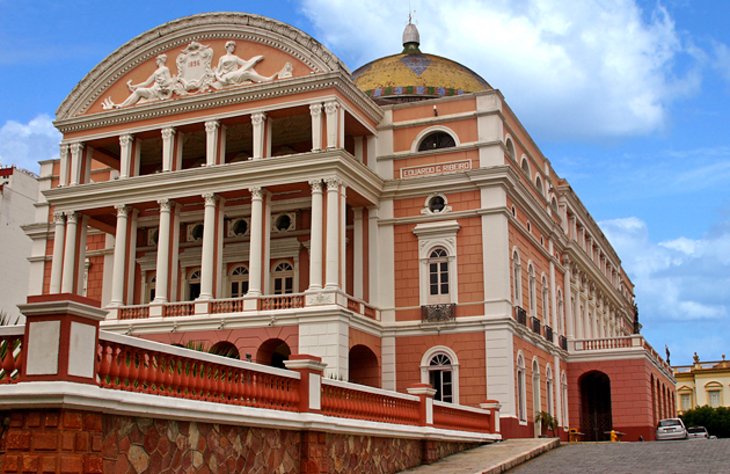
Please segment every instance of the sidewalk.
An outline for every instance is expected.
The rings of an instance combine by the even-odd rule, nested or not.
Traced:
[[[404,474],[496,474],[504,472],[560,445],[559,438],[528,438],[526,439],[511,439],[501,442],[486,445],[447,457],[433,464],[421,466],[401,472]]]

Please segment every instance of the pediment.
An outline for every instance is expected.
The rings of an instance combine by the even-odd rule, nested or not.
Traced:
[[[56,111],[59,120],[120,109],[132,108],[152,102],[168,102],[193,95],[210,94],[317,74],[338,71],[349,74],[345,65],[318,42],[304,32],[283,23],[260,16],[241,13],[207,13],[176,20],[144,33],[125,44],[101,62],[77,85]]]

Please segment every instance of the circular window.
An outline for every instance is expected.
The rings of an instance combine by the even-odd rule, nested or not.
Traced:
[[[287,231],[291,229],[293,224],[292,217],[288,214],[281,214],[276,218],[275,223],[276,228],[279,232],[283,232]]]
[[[243,219],[239,219],[234,222],[232,227],[232,231],[235,236],[242,236],[246,234],[248,230],[248,223]]]
[[[204,229],[204,225],[202,224],[198,224],[193,227],[191,234],[193,240],[202,240],[203,236]]]
[[[434,213],[438,213],[443,212],[446,206],[446,201],[444,197],[440,195],[436,195],[429,198],[428,203],[428,208],[430,212]]]

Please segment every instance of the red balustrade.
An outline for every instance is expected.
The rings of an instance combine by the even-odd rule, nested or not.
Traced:
[[[492,432],[491,419],[491,414],[474,409],[444,403],[434,402],[433,411],[433,425],[438,428],[464,431],[487,432]]]
[[[359,388],[340,382],[322,380],[322,389],[321,408],[324,415],[381,422],[414,425],[418,425],[420,421],[420,403],[417,397],[399,396],[382,393],[373,392],[362,390],[366,387]]]
[[[296,411],[299,405],[299,382],[297,378],[284,376],[239,366],[246,363],[224,360],[218,363],[196,357],[194,350],[189,357],[181,355],[100,339],[97,350],[97,381],[101,387],[127,391],[262,408]]]
[[[195,304],[192,302],[181,302],[177,303],[166,303],[163,307],[163,317],[189,316],[195,314]]]
[[[120,307],[118,310],[118,319],[122,320],[137,319],[145,319],[149,318],[150,314],[150,309],[148,305],[144,305],[140,306],[130,306]]]
[[[237,298],[235,299],[227,299],[217,300],[211,301],[209,306],[211,314],[227,313],[242,312],[244,311],[244,302],[243,298]]]
[[[363,312],[364,316],[374,320],[377,320],[377,314],[375,308],[372,307],[367,305],[364,305],[364,310]]]
[[[275,310],[299,308],[304,307],[304,294],[288,294],[286,295],[267,296],[259,298],[259,310]]]
[[[20,369],[22,365],[23,351],[22,340],[23,342],[23,329],[21,326],[17,334],[7,334],[9,331],[5,328],[5,334],[0,335],[0,384],[8,384],[17,383],[20,378]],[[11,330],[16,328],[7,328]]]
[[[347,308],[352,311],[358,314],[360,314],[361,313],[360,302],[354,299],[348,297],[347,302]]]

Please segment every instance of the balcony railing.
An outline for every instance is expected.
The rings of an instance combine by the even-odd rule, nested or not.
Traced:
[[[165,317],[192,316],[191,315],[195,314],[195,302],[175,302],[173,303],[166,303],[163,307],[162,316]]]
[[[136,305],[132,306],[124,306],[119,308],[118,313],[118,319],[122,320],[131,319],[144,319],[149,318],[150,314],[150,309],[149,305]]]
[[[646,351],[649,355],[656,363],[670,374],[672,373],[671,367],[641,335],[633,335],[629,336],[624,336],[607,338],[589,339],[577,340],[573,341],[572,347],[575,352],[594,351],[628,351],[640,349]]]
[[[517,306],[519,307],[515,307],[515,318],[518,323],[524,325],[522,326],[527,326],[527,314],[524,308]]]
[[[304,307],[304,294],[286,294],[284,295],[266,296],[259,298],[259,310],[276,310],[300,308]]]
[[[531,324],[531,328],[534,333],[539,334],[541,333],[541,323],[539,319],[534,316],[530,318]]]
[[[421,306],[421,310],[422,322],[427,323],[453,321],[455,318],[455,304],[438,304],[436,305],[427,305]]]
[[[545,335],[545,339],[550,342],[553,342],[554,339],[552,327],[545,325],[544,328]]]

